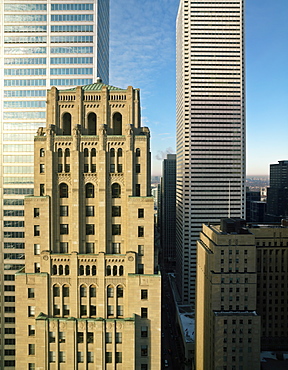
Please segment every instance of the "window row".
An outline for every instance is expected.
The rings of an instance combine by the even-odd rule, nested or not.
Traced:
[[[46,68],[29,68],[13,69],[9,68],[11,69],[4,69],[4,75],[7,76],[23,76],[42,75],[46,75]]]
[[[51,36],[51,43],[92,43],[93,41],[93,36]]]
[[[5,90],[4,93],[4,97],[42,97],[46,96],[46,90]],[[28,127],[23,126],[21,127],[25,129],[27,128],[31,129],[31,124],[30,122]],[[39,127],[39,123],[36,124],[38,125],[34,128]],[[24,125],[24,123],[21,123],[21,125]]]

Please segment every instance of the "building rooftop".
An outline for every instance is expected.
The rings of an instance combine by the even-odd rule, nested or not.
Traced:
[[[92,84],[82,86],[82,90],[87,91],[101,91],[103,87],[108,87],[106,88],[110,91],[124,91],[127,89],[124,89],[110,85],[105,84],[99,81],[96,82]],[[77,86],[72,88],[63,90],[59,90],[62,92],[69,91],[76,91]]]

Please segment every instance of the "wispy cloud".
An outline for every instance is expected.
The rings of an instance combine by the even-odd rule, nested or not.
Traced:
[[[175,39],[174,28],[170,24],[175,22],[175,16],[178,5],[178,0],[113,0],[111,1],[110,34],[110,83],[120,87],[130,86],[144,88],[148,93],[149,89],[149,84],[155,77],[165,66],[168,60],[174,59],[174,50]]]
[[[165,151],[157,151],[157,155],[156,153],[155,158],[156,159],[160,161],[163,161],[161,160],[166,159],[168,153],[169,154],[174,154],[174,152],[172,148],[171,147],[167,147]]]

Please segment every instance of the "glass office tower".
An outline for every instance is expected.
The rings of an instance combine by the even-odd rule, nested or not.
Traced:
[[[65,89],[73,86],[91,84],[99,77],[107,84],[109,77],[109,0],[62,1],[48,0],[24,1],[0,0],[0,46],[0,85],[0,120],[1,190],[0,195],[1,209],[1,286],[1,369],[14,368],[15,338],[14,273],[23,266],[25,258],[23,197],[33,194],[33,138],[38,127],[45,125],[46,111],[46,90],[52,86]]]
[[[177,216],[176,234],[177,256],[177,270],[178,284],[183,303],[193,303],[195,298],[196,258],[196,243],[203,223],[218,222],[224,217],[244,217],[245,213],[245,68],[244,33],[244,0],[181,0],[177,20],[177,188],[176,192]]]

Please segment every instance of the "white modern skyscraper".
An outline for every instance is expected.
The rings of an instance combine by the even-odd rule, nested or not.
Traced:
[[[15,317],[14,274],[23,264],[25,258],[23,208],[23,199],[25,195],[33,194],[33,138],[38,127],[45,126],[46,104],[46,90],[52,86],[65,89],[73,86],[91,84],[99,77],[107,84],[109,77],[109,0],[67,0],[63,1],[49,0],[22,1],[0,0],[0,131],[1,181],[0,185],[1,221],[0,225],[1,245],[0,263],[1,273],[1,351],[0,369],[14,369],[15,337]]]
[[[177,22],[177,189],[177,230],[176,234],[177,252],[177,268],[178,284],[183,303],[193,303],[195,296],[196,258],[196,241],[199,237],[202,223],[211,221],[218,222],[223,217],[244,217],[245,145],[245,60],[244,37],[244,0],[180,0]]]

